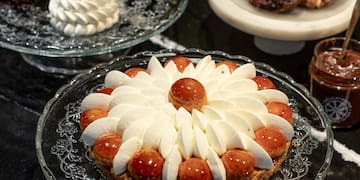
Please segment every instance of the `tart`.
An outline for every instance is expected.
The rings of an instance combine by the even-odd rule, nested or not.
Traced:
[[[108,72],[104,81],[104,87],[97,91],[86,96],[81,103],[81,115],[80,126],[83,130],[81,138],[100,168],[109,178],[120,179],[267,179],[273,175],[285,159],[294,133],[292,125],[292,113],[287,95],[277,89],[270,79],[256,75],[256,67],[250,63],[239,66],[230,61],[215,62],[211,56],[206,56],[196,64],[185,57],[168,59],[164,64],[155,57],[151,57],[146,69],[142,68],[132,67],[123,72],[116,70]]]

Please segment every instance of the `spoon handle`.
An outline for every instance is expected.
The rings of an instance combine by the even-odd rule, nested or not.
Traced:
[[[357,23],[359,19],[360,13],[360,0],[357,0],[355,5],[353,11],[349,26],[346,32],[345,39],[345,41],[344,41],[339,59],[342,60],[343,60],[345,54],[344,52],[347,48],[353,33]]]

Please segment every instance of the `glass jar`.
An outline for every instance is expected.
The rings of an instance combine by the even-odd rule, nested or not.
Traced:
[[[360,122],[360,42],[356,40],[352,39],[349,44],[348,48],[344,51],[342,51],[342,46],[345,39],[343,38],[331,38],[320,41],[315,47],[314,54],[309,66],[310,82],[310,93],[319,100],[322,104],[331,121],[332,126],[335,128],[347,128],[352,127]],[[344,58],[342,59],[338,59],[343,52]]]

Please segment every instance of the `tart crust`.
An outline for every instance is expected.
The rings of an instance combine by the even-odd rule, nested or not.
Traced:
[[[250,175],[250,180],[268,180],[275,173],[276,173],[287,157],[288,151],[291,145],[291,141],[287,141],[286,145],[286,149],[285,153],[281,156],[275,159],[273,159],[273,165],[271,169],[261,169],[255,168],[254,172]],[[115,176],[115,175],[112,170],[112,167],[107,166],[103,166],[101,162],[96,162],[97,165],[102,173],[107,177],[112,180],[134,180],[134,178],[130,177],[129,173],[128,171],[122,174]],[[93,154],[91,150],[88,151],[90,151],[90,154],[93,158]]]

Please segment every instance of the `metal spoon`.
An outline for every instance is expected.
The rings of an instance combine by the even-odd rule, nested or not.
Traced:
[[[357,0],[355,5],[353,11],[349,26],[346,32],[345,39],[341,50],[340,55],[338,58],[338,62],[341,64],[343,63],[344,57],[346,53],[345,52],[347,48],[353,33],[357,23],[359,19],[360,13],[360,0]]]

